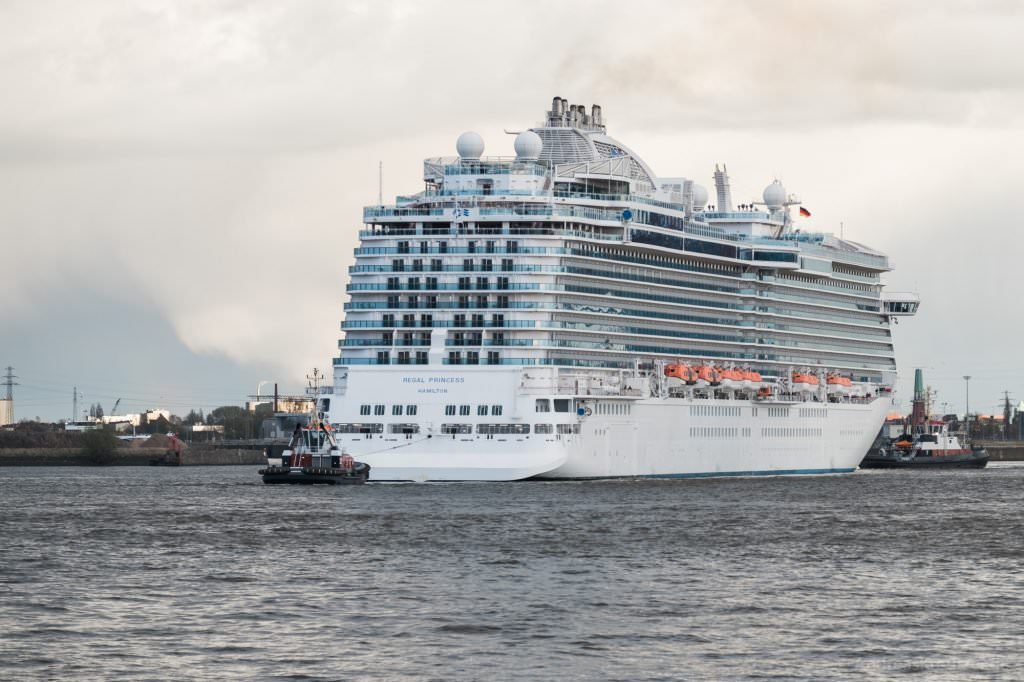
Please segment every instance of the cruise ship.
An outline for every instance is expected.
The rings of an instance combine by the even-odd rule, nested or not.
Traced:
[[[852,472],[867,452],[893,402],[896,367],[890,324],[917,311],[917,296],[884,292],[881,276],[891,269],[886,255],[853,241],[796,227],[807,210],[776,180],[767,185],[760,201],[734,206],[726,166],[713,169],[714,201],[705,186],[685,177],[660,177],[630,148],[609,135],[601,106],[574,105],[556,96],[540,125],[513,133],[515,157],[488,157],[480,134],[466,131],[456,142],[457,156],[425,159],[422,191],[365,209],[332,376],[319,405],[347,453],[371,465],[376,480],[487,480],[784,475]]]

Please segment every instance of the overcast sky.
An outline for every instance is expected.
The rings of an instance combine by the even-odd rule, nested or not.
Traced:
[[[766,0],[697,2],[387,2],[199,0],[99,1],[0,0],[0,364],[17,367],[16,416],[69,417],[72,387],[109,409],[117,397],[128,410],[165,406],[179,413],[242,401],[265,379],[295,392],[312,366],[328,369],[336,348],[346,275],[364,205],[377,202],[377,161],[384,161],[384,196],[419,190],[423,157],[453,154],[456,135],[471,128],[484,136],[488,154],[512,154],[511,139],[501,131],[537,125],[553,96],[602,105],[610,133],[638,152],[659,175],[691,177],[710,187],[714,163],[728,163],[736,203],[752,200],[776,176],[813,211],[804,228],[838,232],[888,253],[896,269],[886,277],[891,289],[919,292],[922,311],[895,329],[904,397],[916,366],[953,411],[964,409],[964,374],[971,374],[971,410],[994,411],[1003,390],[1024,399],[1019,275],[1024,244],[1020,200],[1024,183],[1024,4],[1017,2],[787,2]]]

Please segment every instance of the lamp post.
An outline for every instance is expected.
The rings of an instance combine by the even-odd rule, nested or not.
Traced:
[[[965,381],[965,427],[967,439],[970,440],[969,413],[969,381],[972,377],[969,375],[964,375],[963,378]]]

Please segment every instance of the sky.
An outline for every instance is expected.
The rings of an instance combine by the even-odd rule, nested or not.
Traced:
[[[1019,57],[1024,14],[1021,2],[767,0],[665,1],[370,2],[243,0],[0,0],[0,365],[16,367],[16,417],[70,417],[74,386],[84,405],[122,400],[120,411],[164,407],[180,414],[240,402],[277,382],[282,392],[299,392],[311,367],[328,370],[336,352],[346,280],[364,205],[377,203],[379,162],[385,199],[422,189],[422,158],[454,154],[454,140],[466,129],[483,135],[490,155],[513,154],[508,130],[537,125],[556,94],[574,103],[601,103],[610,132],[645,159],[657,175],[690,177],[709,187],[715,163],[728,164],[735,204],[755,200],[776,177],[813,212],[802,229],[839,233],[888,253],[895,269],[885,277],[890,290],[918,292],[922,309],[895,329],[902,395],[908,398],[914,368],[921,367],[942,411],[963,411],[969,374],[971,411],[993,412],[1004,393],[1024,400],[1019,286],[1024,225],[1017,206],[1024,180],[1024,61]]]

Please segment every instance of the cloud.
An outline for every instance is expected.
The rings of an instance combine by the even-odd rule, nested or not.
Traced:
[[[0,315],[19,322],[19,337],[0,329],[5,352],[31,356],[33,320],[63,294],[68,305],[126,306],[159,320],[199,362],[218,359],[231,377],[239,366],[299,377],[334,354],[347,277],[364,205],[377,201],[377,163],[384,161],[384,197],[421,188],[421,158],[451,153],[458,132],[474,128],[486,137],[488,154],[511,153],[503,130],[536,124],[553,95],[602,104],[613,133],[645,157],[657,173],[691,176],[707,184],[714,162],[728,161],[738,198],[755,198],[775,176],[813,205],[817,227],[835,231],[842,220],[850,236],[891,252],[900,269],[890,279],[903,288],[919,287],[925,298],[919,336],[910,322],[900,328],[915,346],[950,323],[930,316],[936,290],[962,308],[972,301],[933,267],[957,257],[963,235],[1016,239],[993,206],[1013,204],[1023,155],[1024,61],[1016,59],[1016,37],[1024,28],[1016,3],[646,2],[487,3],[198,1],[73,3],[7,2],[0,11],[0,82],[6,97],[0,112],[0,250]],[[1014,268],[1009,249],[994,249],[980,265],[963,259],[963,279],[994,287]],[[987,298],[979,309],[996,318],[1000,340],[1017,334]],[[966,344],[957,362],[970,362]]]
[[[562,57],[561,72],[576,82],[579,90],[608,101],[637,100],[646,125],[712,129],[746,127],[780,129],[855,125],[874,122],[921,122],[958,125],[1020,126],[1024,101],[1024,63],[1013,57],[1024,18],[1005,3],[962,3],[796,2],[733,2],[686,8],[658,20],[653,6],[641,3],[641,16],[615,24],[615,38],[608,43],[582,38]]]

